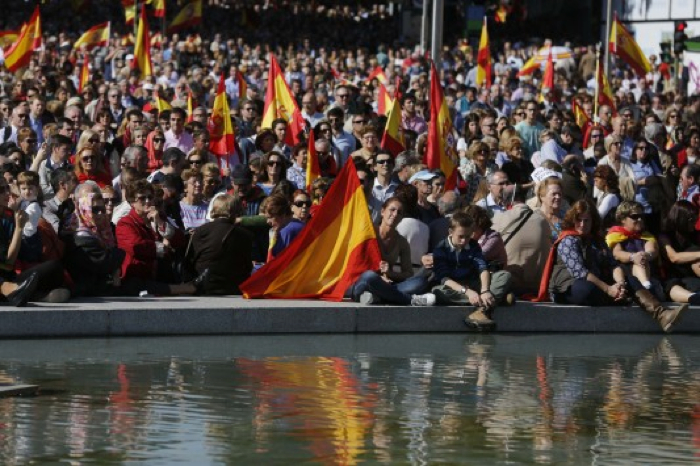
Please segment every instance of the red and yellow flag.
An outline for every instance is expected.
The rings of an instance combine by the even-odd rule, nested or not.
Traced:
[[[5,66],[10,72],[14,72],[28,65],[33,51],[41,45],[41,24],[39,12],[39,7],[37,6],[32,15],[29,22],[23,25],[17,40],[5,53]]]
[[[152,75],[153,73],[150,50],[150,38],[148,22],[145,5],[145,3],[142,7],[138,26],[134,52],[134,58],[131,65],[132,69],[139,69],[141,79]]]
[[[388,83],[388,79],[382,68],[380,66],[376,66],[370,74],[365,80],[366,83],[371,83],[373,79],[377,79],[381,84],[385,85]]]
[[[315,139],[314,132],[310,130],[308,141],[306,175],[306,191],[313,197],[312,183],[317,179],[321,177],[320,165],[315,147]]]
[[[341,302],[346,291],[364,271],[377,269],[381,258],[374,227],[372,223],[363,189],[358,179],[354,163],[349,159],[328,191],[317,212],[292,243],[275,258],[260,269],[240,286],[245,298],[307,299],[312,298]]]
[[[159,114],[164,111],[168,110],[172,110],[172,105],[169,103],[164,99],[159,96],[158,88],[156,86],[156,89],[154,89],[153,96],[156,106],[157,109]]]
[[[574,116],[576,124],[580,128],[584,128],[590,120],[590,117],[586,114],[584,110],[575,98],[572,101],[572,112]]]
[[[598,87],[598,105],[609,105],[614,113],[616,109],[613,96],[607,77],[604,72],[603,66],[599,66],[598,74],[598,78],[596,80],[596,84]]]
[[[21,34],[17,31],[0,31],[0,47],[4,50],[8,50],[18,39]]]
[[[225,82],[223,74],[221,74],[211,116],[208,123],[207,128],[210,135],[210,145],[209,150],[218,157],[224,157],[235,153],[235,138],[225,86]]]
[[[151,38],[151,48],[162,48],[163,41],[163,37],[161,33],[162,32],[156,32]]]
[[[89,66],[89,55],[85,52],[79,77],[78,94],[82,94],[83,90],[90,79]]]
[[[618,19],[616,14],[612,23],[610,35],[609,50],[618,56],[630,66],[635,71],[638,76],[643,76],[652,71],[651,65],[647,58],[642,51],[632,35]]]
[[[456,157],[454,136],[452,132],[452,124],[447,104],[444,98],[438,75],[434,63],[431,63],[430,90],[430,113],[431,117],[428,128],[428,136],[425,163],[432,169],[441,169],[446,177],[446,190],[455,189],[457,182],[457,172],[454,161]]]
[[[136,5],[134,0],[122,0],[122,5],[124,9],[125,15],[125,22],[127,26],[133,26],[136,14]]]
[[[98,46],[101,47],[107,46],[109,41],[111,26],[109,21],[94,26],[85,32],[74,44],[73,48],[78,49],[84,46],[88,50]]]
[[[399,100],[395,100],[389,111],[387,121],[381,143],[381,147],[391,153],[395,157],[401,152],[405,150],[405,144],[403,139],[403,135],[401,131],[401,106]]]
[[[247,82],[240,71],[236,70],[236,79],[238,84],[239,94],[239,99],[245,99],[247,96],[247,86],[248,88]]]
[[[270,65],[268,75],[268,81],[264,109],[264,114],[261,127],[266,128],[271,128],[274,120],[278,118],[283,118],[288,124],[288,129],[285,142],[292,147],[300,142],[299,133],[305,128],[305,123],[297,104],[286,81],[279,65],[274,55],[270,53]]]
[[[540,90],[539,102],[543,102],[546,90],[553,91],[554,87],[554,68],[552,54],[552,48],[550,47],[543,77]]]
[[[165,0],[147,0],[146,3],[151,5],[152,9],[152,16],[157,17],[164,18],[166,13],[165,10]]]
[[[519,77],[532,74],[535,71],[541,67],[537,60],[537,54],[536,54],[528,60],[518,72],[516,76]]]
[[[188,123],[193,121],[193,115],[194,107],[193,96],[191,90],[188,89],[187,98],[187,111],[188,115],[187,118],[187,123]]]
[[[491,60],[490,45],[489,41],[486,16],[484,17],[479,46],[477,57],[477,64],[476,85],[480,87],[485,86],[490,87],[492,82]]]
[[[387,89],[384,84],[380,83],[378,92],[377,101],[377,115],[383,116],[388,114],[392,106],[394,101],[389,94]]]
[[[168,34],[174,33],[201,24],[202,20],[202,0],[191,0],[177,15],[170,24],[167,29]]]

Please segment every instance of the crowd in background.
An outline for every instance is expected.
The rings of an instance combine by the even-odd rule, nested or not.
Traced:
[[[143,79],[132,68],[133,48],[120,37],[86,54],[71,47],[80,31],[69,29],[45,33],[43,50],[34,54],[29,66],[15,74],[2,71],[0,102],[1,205],[5,208],[0,231],[6,269],[4,294],[19,303],[39,294],[41,299],[67,299],[72,295],[238,294],[240,282],[287,248],[315,212],[340,169],[352,158],[364,188],[383,258],[348,290],[348,297],[365,303],[432,304],[471,304],[478,308],[466,322],[480,329],[493,327],[493,307],[523,296],[565,303],[601,305],[636,301],[668,331],[684,307],[666,308],[659,303],[668,300],[694,304],[700,303],[700,252],[695,227],[698,217],[700,126],[700,98],[671,90],[662,64],[651,56],[654,72],[637,78],[622,63],[612,63],[611,78],[615,105],[593,105],[595,57],[592,47],[570,47],[571,57],[556,60],[555,88],[540,90],[541,70],[518,78],[517,73],[538,47],[506,42],[493,52],[493,85],[476,86],[476,52],[464,40],[444,46],[438,73],[453,125],[454,160],[459,175],[456,189],[445,189],[450,174],[425,166],[430,110],[430,62],[418,48],[390,40],[394,18],[382,7],[314,6],[326,13],[307,23],[308,4],[284,4],[298,13],[284,17],[305,33],[296,43],[283,44],[271,37],[284,10],[255,5],[256,36],[229,34],[224,27],[205,34],[169,35],[152,52],[154,75]],[[307,125],[300,144],[288,146],[287,123],[281,118],[262,128],[270,51],[276,55]],[[220,75],[224,75],[235,130],[236,151],[221,158],[210,152],[207,125]],[[406,150],[396,156],[380,146],[386,122],[377,102],[380,80],[402,106],[401,131]],[[307,136],[313,131],[322,176],[306,189]],[[84,59],[90,60],[91,81],[78,93],[78,72]],[[155,91],[174,108],[158,113]],[[363,27],[338,27],[338,15]],[[236,9],[236,5],[214,1],[212,9]],[[186,112],[190,93],[195,103],[191,115]],[[587,116],[572,113],[574,100]],[[362,36],[379,45],[365,48]],[[384,76],[366,78],[380,67]]]

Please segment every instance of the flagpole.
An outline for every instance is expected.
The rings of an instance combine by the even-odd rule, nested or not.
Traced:
[[[444,0],[433,0],[432,36],[431,49],[431,57],[436,66],[437,69],[440,69],[441,63],[441,55],[443,39],[442,34],[443,34],[444,10]]]
[[[595,123],[598,123],[598,106],[600,83],[600,43],[596,47],[596,69],[595,82],[596,84],[594,94],[594,109],[592,117],[592,121]]]
[[[612,4],[612,0],[607,0],[606,28],[605,35],[604,61],[604,72],[607,78],[609,70],[609,61],[610,55],[609,46],[611,27]]]

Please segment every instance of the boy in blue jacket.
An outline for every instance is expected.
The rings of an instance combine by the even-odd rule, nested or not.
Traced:
[[[440,284],[432,288],[438,303],[445,305],[472,305],[477,307],[464,321],[467,325],[478,330],[495,330],[495,324],[491,317],[496,305],[508,292],[511,279],[510,273],[506,271],[489,272],[487,263],[476,240],[471,238],[474,231],[474,223],[472,218],[463,212],[457,212],[450,220],[449,234],[433,251],[433,268],[435,279]]]

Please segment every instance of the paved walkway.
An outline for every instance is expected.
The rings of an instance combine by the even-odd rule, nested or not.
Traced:
[[[33,304],[24,308],[2,307],[0,311],[0,338],[100,336],[249,334],[312,333],[341,333],[468,332],[463,320],[469,309],[461,307],[427,307],[365,306],[358,303],[290,300],[246,300],[239,297],[172,297],[168,298],[137,298],[83,299],[64,304]],[[594,308],[518,302],[515,306],[498,308],[495,315],[499,332],[532,332],[659,333],[659,329],[655,322],[637,307],[608,307]],[[700,333],[700,308],[687,310],[674,333]]]

